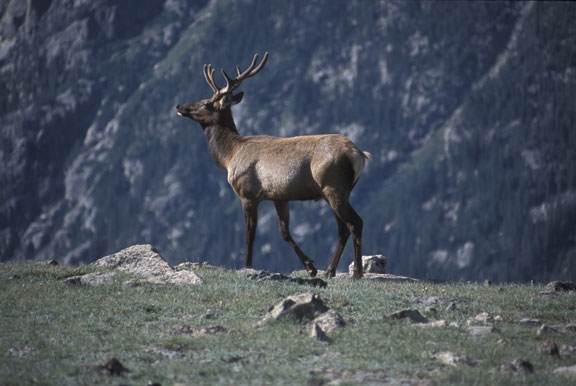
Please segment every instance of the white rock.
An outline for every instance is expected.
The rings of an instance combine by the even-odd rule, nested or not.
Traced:
[[[382,255],[370,255],[366,256],[362,256],[362,260],[363,272],[368,273],[386,273],[386,258]],[[354,271],[354,261],[349,266],[349,274],[352,275]]]

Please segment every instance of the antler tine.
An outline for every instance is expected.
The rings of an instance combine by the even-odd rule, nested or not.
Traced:
[[[237,70],[238,74],[237,79],[238,79],[242,80],[255,75],[260,71],[261,71],[267,61],[269,53],[267,51],[264,55],[262,60],[258,67],[254,69],[255,66],[257,62],[259,56],[257,53],[254,57],[249,67],[243,72],[242,73],[240,69],[237,65]]]
[[[203,74],[206,81],[211,88],[215,91],[213,86],[210,80],[208,72],[208,67],[205,63],[203,66]]]
[[[269,54],[270,53],[266,52],[265,53],[260,64],[259,64],[257,68],[252,71],[251,72],[249,76],[251,76],[255,75],[262,70],[267,62]]]
[[[255,54],[251,63],[247,69],[244,72],[240,73],[240,69],[238,65],[237,68],[236,66],[238,73],[237,79],[243,79],[248,76],[248,75],[252,70],[255,66],[257,62],[259,55],[257,54]]]
[[[220,90],[219,86],[215,83],[214,79],[214,75],[215,71],[211,64],[206,65],[206,63],[203,67],[203,70],[205,79],[209,85],[215,93],[218,93]]]
[[[268,58],[269,53],[266,52],[260,64],[254,69],[258,61],[259,55],[256,53],[249,67],[243,72],[241,71],[239,66],[235,66],[238,74],[236,79],[231,79],[223,69],[221,71],[225,79],[227,84],[220,92],[223,93],[232,91],[238,87],[242,82],[244,80],[255,75],[262,70],[266,63]]]

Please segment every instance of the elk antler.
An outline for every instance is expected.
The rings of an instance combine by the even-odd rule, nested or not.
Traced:
[[[226,86],[222,88],[219,87],[214,80],[214,75],[215,71],[211,64],[204,65],[203,69],[205,78],[210,87],[213,89],[216,98],[231,92],[240,86],[241,83],[246,79],[255,75],[263,69],[267,61],[269,53],[266,51],[259,65],[256,67],[259,55],[255,55],[249,67],[243,72],[241,71],[239,66],[236,67],[238,76],[234,79],[230,78],[223,69],[221,71],[226,81]]]
[[[218,93],[220,89],[218,85],[215,82],[213,78],[215,70],[214,69],[211,64],[206,65],[206,63],[203,67],[203,70],[205,79],[216,95]]]

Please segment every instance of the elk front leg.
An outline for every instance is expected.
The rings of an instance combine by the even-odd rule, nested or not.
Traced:
[[[289,201],[274,201],[275,206],[279,220],[279,229],[281,236],[293,249],[305,267],[310,276],[315,277],[317,273],[317,269],[313,266],[313,260],[307,257],[292,238],[290,233],[289,226]]]
[[[249,200],[242,200],[242,205],[245,218],[245,241],[246,245],[245,262],[245,268],[252,268],[253,246],[256,232],[258,217],[258,202],[253,201]]]

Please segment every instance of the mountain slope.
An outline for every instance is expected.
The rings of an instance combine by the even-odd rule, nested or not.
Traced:
[[[0,121],[2,130],[1,168],[0,249],[2,258],[55,258],[67,262],[86,262],[134,243],[153,243],[169,260],[200,259],[227,266],[242,266],[243,219],[238,199],[227,185],[225,172],[215,167],[198,124],[176,117],[174,105],[212,95],[200,72],[205,62],[232,71],[235,65],[246,66],[254,53],[271,52],[267,68],[244,85],[245,99],[233,112],[242,134],[292,135],[341,132],[374,155],[352,196],[352,203],[365,220],[364,251],[388,255],[392,272],[423,277],[510,280],[536,280],[574,276],[575,173],[573,92],[576,80],[573,18],[576,8],[569,3],[473,2],[373,2],[369,8],[363,2],[243,2],[220,0],[197,2],[192,10],[186,1],[172,0],[141,3],[100,0],[89,4],[55,0],[40,6],[15,0],[1,2],[0,85],[2,92]],[[326,266],[336,239],[336,225],[326,203],[293,203],[291,226],[296,239],[320,267]],[[278,270],[300,269],[298,259],[279,236],[272,204],[261,205],[255,266]]]

